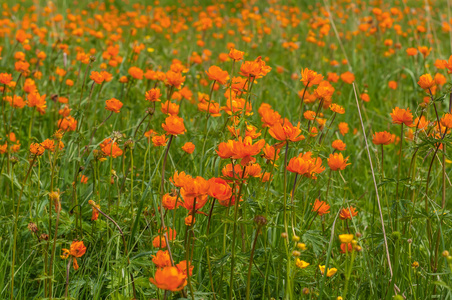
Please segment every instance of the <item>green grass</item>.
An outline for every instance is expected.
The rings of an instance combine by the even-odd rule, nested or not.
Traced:
[[[24,1],[13,11],[14,1],[6,1],[0,23],[1,48],[0,73],[10,73],[18,86],[7,89],[6,96],[18,95],[27,99],[24,87],[25,76],[14,70],[15,52],[23,51],[32,71],[40,70],[42,79],[34,79],[40,95],[46,94],[47,110],[42,115],[27,106],[16,110],[3,100],[0,146],[10,141],[7,134],[13,131],[20,142],[19,152],[0,154],[0,270],[0,299],[65,299],[67,261],[61,258],[63,248],[69,249],[73,240],[83,240],[87,252],[78,260],[79,270],[69,269],[68,299],[132,299],[134,287],[137,299],[313,299],[396,299],[402,295],[408,299],[451,299],[451,257],[441,253],[451,249],[450,178],[450,132],[443,137],[444,150],[436,151],[437,139],[418,130],[415,141],[404,139],[401,163],[399,167],[399,142],[384,146],[384,177],[381,173],[381,147],[372,143],[372,134],[386,130],[400,138],[400,125],[393,124],[390,114],[395,107],[410,108],[415,118],[423,114],[431,123],[426,132],[433,132],[436,116],[433,102],[424,108],[420,105],[428,94],[417,85],[420,75],[441,73],[448,82],[437,89],[434,97],[439,119],[449,111],[450,73],[434,66],[436,59],[447,59],[451,53],[450,32],[443,31],[440,24],[448,19],[447,1],[432,2],[431,15],[427,14],[424,1],[391,1],[376,5],[368,1],[353,4],[359,11],[352,9],[347,1],[330,1],[331,20],[327,17],[324,2],[300,3],[293,1],[275,4],[271,1],[207,3],[203,1],[165,1],[140,7],[121,1],[80,2],[58,1],[49,15],[42,15],[47,1],[35,3],[36,20],[30,21],[32,1]],[[345,108],[345,114],[334,116],[329,109],[322,109],[327,127],[316,138],[309,138],[307,121],[303,119],[300,126],[305,139],[282,147],[275,167],[259,154],[254,156],[263,171],[272,173],[272,182],[263,182],[256,176],[230,184],[243,199],[239,206],[223,207],[211,197],[190,226],[183,221],[191,211],[183,207],[164,211],[163,221],[178,234],[170,246],[175,265],[188,257],[194,268],[183,291],[166,292],[149,282],[158,270],[151,258],[160,250],[152,245],[161,228],[161,179],[164,193],[181,192],[169,179],[177,171],[204,178],[223,177],[222,170],[229,163],[239,164],[239,159],[221,159],[216,152],[220,143],[235,139],[227,128],[233,124],[229,115],[222,111],[220,117],[206,117],[206,111],[198,111],[199,93],[209,95],[212,83],[204,72],[215,65],[237,77],[242,62],[220,61],[219,53],[228,53],[228,42],[245,53],[244,61],[253,61],[260,55],[273,70],[255,81],[250,94],[243,94],[252,103],[253,115],[238,114],[240,132],[243,136],[245,120],[262,134],[253,141],[263,138],[270,146],[278,143],[263,126],[257,109],[265,102],[296,126],[299,116],[302,68],[310,68],[327,78],[327,72],[353,72],[364,125],[363,132],[352,86],[340,80],[332,84],[335,90],[331,100]],[[193,92],[192,100],[177,101],[187,132],[173,138],[170,147],[155,147],[143,134],[151,129],[162,135],[165,118],[159,101],[155,107],[145,99],[145,92],[156,85],[162,91],[161,104],[172,91],[164,82],[132,79],[128,72],[131,66],[168,72],[174,59],[179,59],[186,68],[184,86]],[[59,96],[68,98],[72,116],[78,121],[79,129],[63,134],[64,149],[52,153],[48,150],[34,160],[29,150],[30,143],[51,139],[58,127],[59,111],[65,105],[54,100]],[[316,180],[284,172],[285,161],[308,151],[321,158],[325,169]],[[89,79],[90,71],[101,71],[101,63],[109,63],[102,55],[109,45],[119,45],[119,55],[124,58],[116,67],[106,66],[114,78],[101,86]],[[358,30],[370,15],[372,27],[377,25],[373,7],[380,7],[385,13],[396,7],[403,12],[400,20],[394,14],[392,27],[369,34]],[[342,171],[330,171],[326,160],[333,151],[331,142],[342,139],[347,145],[343,153],[351,164]],[[99,160],[91,150],[100,150],[100,144],[107,138],[114,138],[124,153],[118,157]],[[351,233],[362,250],[341,255],[339,234]],[[368,142],[386,231],[384,236],[364,135]],[[91,199],[123,230],[125,246],[116,225],[102,214],[93,222]],[[315,199],[326,200],[331,211],[321,217],[311,210]],[[432,51],[424,60],[421,54],[410,58],[405,49],[419,46],[431,47]],[[92,64],[81,64],[76,58],[78,46],[86,53],[95,48]],[[105,110],[105,101],[114,97],[124,104],[119,114]],[[340,209],[355,206],[359,215],[345,222],[338,217]],[[225,85],[212,92],[212,100],[226,106]],[[61,209],[59,217],[49,197],[49,192],[59,190]],[[207,48],[212,56],[199,64],[189,61],[194,51],[202,55]],[[214,22],[205,32],[197,30],[197,23],[205,14]],[[22,27],[29,35],[28,42],[16,43],[15,34]],[[332,277],[321,276],[319,264],[338,269]],[[304,269],[297,268],[295,250],[311,265]],[[315,23],[330,23],[327,35],[321,37]],[[187,154],[180,148],[187,142],[195,143],[194,154]],[[135,42],[145,47],[134,60],[132,50]],[[37,49],[47,54],[40,67],[36,65]],[[157,30],[164,12],[172,24]],[[340,121],[349,124],[349,132],[343,136],[338,129]],[[293,50],[283,48],[283,42],[294,41],[300,48]],[[311,33],[326,45],[320,46],[306,40]],[[261,227],[254,222],[255,216],[265,216],[267,224]],[[40,38],[30,23],[47,30]],[[317,111],[318,100],[313,104],[305,104],[303,109]],[[288,219],[288,237],[283,237],[285,212]],[[249,292],[247,296],[247,275],[252,258]],[[400,25],[406,36],[398,35],[393,25]],[[399,84],[395,91],[387,86],[391,79]],[[360,93],[369,94],[370,102],[360,101]],[[68,71],[63,78],[56,74],[57,67]],[[83,28],[81,37],[72,35],[75,28]],[[295,234],[307,250],[298,249]],[[129,83],[119,83],[120,76],[128,76]],[[32,222],[39,228],[35,233],[28,228]],[[295,179],[297,183],[292,203],[290,199]],[[425,26],[426,32],[413,31],[419,25]],[[51,21],[58,14],[62,15],[62,22]],[[66,79],[74,80],[74,87],[66,86]],[[69,46],[66,54],[59,48],[61,44]],[[86,185],[80,182],[81,174],[88,178]],[[388,38],[394,42],[392,46],[383,45]],[[11,292],[12,269],[14,273],[14,286]],[[390,49],[395,50],[391,56],[384,55]],[[93,32],[101,32],[103,37],[95,37]],[[333,60],[340,62],[336,67],[329,63]],[[323,143],[317,143],[323,133]]]

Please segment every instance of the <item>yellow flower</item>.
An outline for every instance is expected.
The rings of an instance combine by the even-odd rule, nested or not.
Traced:
[[[339,240],[340,238],[341,243],[348,243],[352,242],[353,238],[353,234],[342,234],[344,235],[339,235]]]
[[[327,277],[331,277],[336,274],[337,270],[338,269],[334,268],[329,269],[328,267],[327,275],[326,273]],[[325,266],[323,266],[319,265],[319,268],[323,276],[325,270]]]
[[[296,266],[301,269],[304,269],[310,265],[310,264],[304,261],[299,259],[298,257],[296,261]]]

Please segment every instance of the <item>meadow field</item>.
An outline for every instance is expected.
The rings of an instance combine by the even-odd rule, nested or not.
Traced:
[[[392,299],[452,299],[452,202],[452,135],[452,18],[450,0],[355,0],[289,1],[278,0],[160,1],[113,0],[89,1],[3,0],[0,21],[0,299]]]

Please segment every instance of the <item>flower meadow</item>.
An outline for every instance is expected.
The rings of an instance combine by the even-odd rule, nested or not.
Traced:
[[[333,1],[131,1],[17,1],[4,0],[0,18],[0,268],[0,299],[441,299],[452,299],[452,217],[451,210],[452,144],[452,19],[449,0]]]

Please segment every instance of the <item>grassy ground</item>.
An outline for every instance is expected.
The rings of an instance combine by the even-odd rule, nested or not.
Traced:
[[[452,42],[449,1],[339,1],[309,2],[287,1],[154,2],[144,5],[137,1],[79,1],[4,2],[0,24],[0,78],[2,97],[0,136],[0,270],[0,299],[444,299],[451,298],[451,219],[449,198],[451,194],[450,81]],[[229,53],[231,48],[244,52],[242,58]],[[411,114],[396,110],[410,108]],[[193,269],[187,273],[187,260]],[[339,139],[346,147],[336,146]]]

